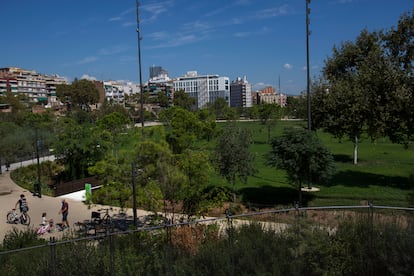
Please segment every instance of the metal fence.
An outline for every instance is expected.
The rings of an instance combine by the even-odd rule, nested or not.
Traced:
[[[297,207],[270,210],[259,212],[234,215],[227,211],[223,217],[201,219],[171,223],[166,220],[160,225],[145,225],[125,231],[108,232],[74,238],[74,235],[65,237],[59,240],[52,238],[37,245],[33,246],[0,252],[0,259],[17,254],[22,262],[15,265],[23,265],[25,258],[37,258],[37,264],[42,267],[44,275],[65,275],[65,266],[77,266],[80,275],[88,275],[88,270],[94,262],[94,258],[99,258],[105,265],[103,275],[115,275],[115,268],[127,260],[117,260],[115,248],[117,242],[115,237],[143,233],[154,235],[158,233],[170,233],[172,229],[178,229],[184,226],[207,225],[215,225],[221,235],[225,235],[227,229],[247,223],[260,223],[265,227],[280,231],[302,219],[308,219],[315,225],[334,229],[336,223],[347,217],[362,214],[367,217],[373,222],[375,214],[381,215],[382,219],[392,218],[397,220],[401,212],[411,215],[414,208],[409,208],[386,206],[378,206],[368,203],[368,205],[348,206]],[[71,259],[65,259],[65,252],[83,251],[78,249],[83,246],[92,245],[96,248],[99,243],[101,252],[90,256],[79,254],[72,255]]]

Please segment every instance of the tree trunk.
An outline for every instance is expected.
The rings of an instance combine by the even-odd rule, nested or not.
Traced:
[[[354,140],[354,160],[353,162],[355,166],[358,162],[358,137],[359,136],[355,135]]]
[[[303,182],[299,181],[298,188],[298,207],[302,207],[302,190],[301,192],[302,187],[302,183]]]

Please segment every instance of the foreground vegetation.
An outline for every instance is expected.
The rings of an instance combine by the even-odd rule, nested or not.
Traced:
[[[82,241],[62,243],[0,256],[2,267],[2,275],[50,275],[53,270],[54,275],[128,275],[350,275],[410,275],[414,269],[414,226],[410,220],[403,224],[395,222],[382,223],[377,221],[371,224],[368,215],[362,215],[356,220],[344,219],[334,231],[315,227],[301,220],[282,232],[271,230],[254,223],[237,228],[228,228],[223,236],[219,235],[217,225],[204,226],[197,225],[146,232],[139,232],[125,236],[117,236],[99,241]],[[9,250],[31,245],[45,244],[34,233],[29,230],[25,232],[13,231],[6,236],[1,251]]]
[[[413,148],[406,149],[400,145],[391,143],[388,139],[381,139],[374,143],[367,139],[360,140],[359,153],[360,161],[358,165],[352,164],[352,143],[348,141],[339,141],[331,135],[321,132],[317,132],[317,136],[332,153],[335,161],[336,172],[327,184],[313,183],[321,191],[313,193],[304,193],[304,205],[311,206],[344,205],[354,205],[365,204],[370,201],[378,205],[403,206],[414,206],[411,198],[414,191],[414,175],[411,170],[414,166]],[[265,166],[265,155],[271,148],[267,142],[268,138],[267,127],[259,122],[230,122],[217,124],[218,129],[226,128],[234,124],[252,133],[252,143],[249,150],[255,157],[253,164],[255,171],[254,175],[248,177],[246,182],[235,180],[235,187],[238,197],[238,201],[251,208],[257,209],[291,205],[297,200],[297,193],[294,186],[290,184],[284,171]],[[119,156],[118,165],[122,161],[120,157],[134,150],[141,134],[139,129],[132,129],[118,141],[117,155]],[[13,172],[12,177],[20,185],[31,190],[36,179],[36,165],[19,169]],[[43,184],[42,191],[45,193],[49,192],[47,184],[57,172],[61,171],[63,167],[52,163],[44,162],[41,167]],[[218,171],[209,169],[207,187],[218,187],[230,195],[233,187],[227,183],[225,179],[219,176]],[[306,123],[299,121],[280,121],[271,128],[271,137],[279,137],[286,127],[304,127]],[[213,152],[217,140],[199,141],[194,147],[209,152]],[[159,140],[162,126],[146,128],[147,136],[154,140]],[[126,206],[132,206],[132,199],[127,195]],[[131,186],[131,178],[125,177],[126,184]],[[223,201],[232,200],[225,197]],[[119,205],[118,201],[111,204]],[[128,171],[130,164],[126,163]]]

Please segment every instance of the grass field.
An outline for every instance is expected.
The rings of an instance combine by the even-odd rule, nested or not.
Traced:
[[[350,205],[365,204],[368,200],[377,205],[408,206],[407,195],[414,192],[414,152],[412,148],[406,150],[400,145],[390,143],[386,138],[373,143],[368,139],[361,139],[358,149],[358,164],[353,166],[353,143],[345,139],[341,142],[329,134],[318,132],[318,136],[325,145],[331,150],[336,162],[337,171],[329,185],[321,185],[313,182],[314,187],[320,188],[320,192],[304,193],[304,205],[313,206],[342,205]],[[237,188],[240,199],[247,204],[259,207],[267,207],[290,205],[297,199],[297,192],[287,181],[285,172],[267,167],[264,163],[264,154],[270,150],[270,146],[267,142],[268,138],[267,128],[258,122],[238,122],[240,126],[248,128],[252,131],[254,143],[250,148],[256,155],[255,165],[259,172],[255,176],[249,177],[247,185],[237,182]],[[305,122],[289,121],[280,121],[271,131],[271,137],[280,135],[285,127],[306,127]],[[229,185],[217,176],[212,176],[212,182],[217,185]],[[222,123],[219,127],[226,127],[226,123]]]

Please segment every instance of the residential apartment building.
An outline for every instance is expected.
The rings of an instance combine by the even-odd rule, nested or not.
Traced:
[[[239,77],[235,80],[231,82],[230,89],[230,106],[233,107],[251,107],[252,105],[252,84],[248,83],[246,77],[243,77],[243,79]]]
[[[196,100],[195,106],[197,109],[205,107],[208,103],[213,103],[216,99],[221,98],[225,99],[230,106],[230,82],[228,77],[220,77],[217,75],[198,75],[197,71],[189,71],[183,76],[178,78],[173,81],[174,91],[182,90],[190,96]]]
[[[7,67],[5,68],[0,68],[0,94],[4,94],[7,92],[11,92],[14,96],[20,95],[24,96],[28,102],[37,103],[41,103],[44,105],[53,106],[59,104],[56,97],[56,86],[60,84],[67,84],[67,80],[57,75],[48,75],[40,74],[33,70],[27,70],[16,67]]]
[[[282,93],[277,93],[274,87],[269,86],[254,93],[253,94],[253,102],[256,104],[268,103],[271,104],[278,104],[282,107],[286,106],[287,102],[287,95],[286,95]]]

